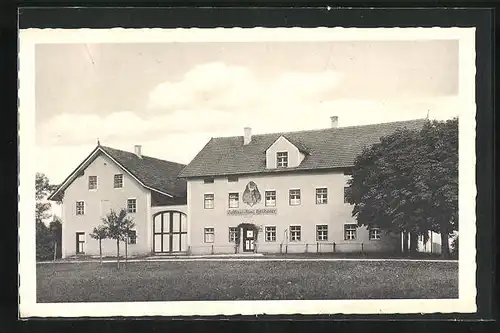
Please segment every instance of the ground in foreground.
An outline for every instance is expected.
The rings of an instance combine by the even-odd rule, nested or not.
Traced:
[[[222,300],[290,300],[351,299],[458,298],[458,262],[408,261],[164,261],[162,262],[129,262],[118,270],[115,263],[105,263],[101,265],[97,262],[42,264],[37,265],[37,302],[110,302],[155,301]]]

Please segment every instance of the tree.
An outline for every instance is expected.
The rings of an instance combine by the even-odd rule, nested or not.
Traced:
[[[354,205],[352,215],[356,217],[359,225],[379,228],[395,232],[402,232],[406,236],[409,232],[410,238],[404,237],[403,249],[407,249],[410,240],[410,252],[416,252],[418,235],[423,235],[426,242],[429,230],[440,232],[443,239],[443,255],[448,256],[448,235],[457,228],[458,171],[458,132],[457,128],[458,120],[454,119],[446,122],[427,121],[420,131],[404,129],[382,138],[380,142],[365,150],[356,158],[346,193],[348,202]]]
[[[44,221],[52,216],[47,212],[50,211],[51,205],[49,202],[43,202],[46,198],[56,187],[56,186],[50,184],[48,177],[45,174],[36,172],[35,186],[36,194],[35,193],[36,205],[36,216],[35,214],[36,221]]]
[[[108,231],[105,225],[100,225],[96,227],[94,227],[93,231],[90,235],[91,238],[98,240],[99,244],[99,252],[100,262],[102,265],[102,240],[108,238]]]
[[[120,241],[126,241],[128,237],[129,230],[133,228],[135,224],[132,219],[127,216],[127,209],[122,209],[117,213],[113,210],[102,219],[105,227],[107,231],[107,238],[116,240],[117,252],[117,268],[120,269]]]
[[[57,187],[50,184],[48,177],[42,173],[36,173],[35,182],[35,191],[36,209],[35,213],[36,235],[36,258],[39,260],[48,260],[53,258],[55,244],[60,244],[60,237],[61,222],[58,220],[54,220],[49,228],[44,222],[51,217],[50,211],[51,205],[49,202],[45,202],[46,197]]]

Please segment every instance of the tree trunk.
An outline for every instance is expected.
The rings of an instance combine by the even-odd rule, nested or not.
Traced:
[[[128,256],[128,235],[125,239],[125,262],[127,262]]]
[[[99,239],[99,245],[100,261],[101,266],[102,264],[102,247],[101,243],[102,239]]]
[[[449,258],[450,254],[449,243],[449,236],[448,232],[445,231],[440,233],[441,237],[441,256],[444,258]]]
[[[409,237],[410,245],[409,250],[410,254],[414,254],[417,252],[418,244],[418,236],[416,233],[412,232],[411,232]]]
[[[117,267],[119,270],[120,266],[120,259],[119,244],[119,239],[117,239]]]

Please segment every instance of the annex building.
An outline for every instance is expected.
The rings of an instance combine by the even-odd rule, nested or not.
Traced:
[[[129,255],[137,255],[183,253],[188,254],[215,254],[253,252],[289,253],[322,252],[399,251],[401,247],[401,234],[387,234],[378,228],[369,229],[358,227],[355,219],[351,216],[352,206],[346,203],[344,193],[355,158],[363,149],[379,141],[381,137],[403,128],[416,129],[423,125],[424,120],[415,120],[359,126],[337,127],[338,117],[332,117],[330,126],[326,129],[252,135],[251,128],[244,128],[244,136],[212,138],[187,166],[142,155],[140,146],[136,146],[134,153],[122,151],[99,145],[93,151],[58,188],[48,199],[63,201],[63,257],[81,254],[99,255],[98,241],[88,236],[110,209],[126,208],[136,225],[127,241]],[[103,255],[116,255],[116,243],[112,240],[104,240]]]

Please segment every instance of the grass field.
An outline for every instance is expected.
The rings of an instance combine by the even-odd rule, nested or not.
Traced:
[[[114,263],[75,263],[43,264],[37,265],[37,302],[100,302],[155,301],[221,300],[349,299],[458,298],[458,262],[404,261],[206,261],[164,261],[162,262],[129,262],[118,271]]]

